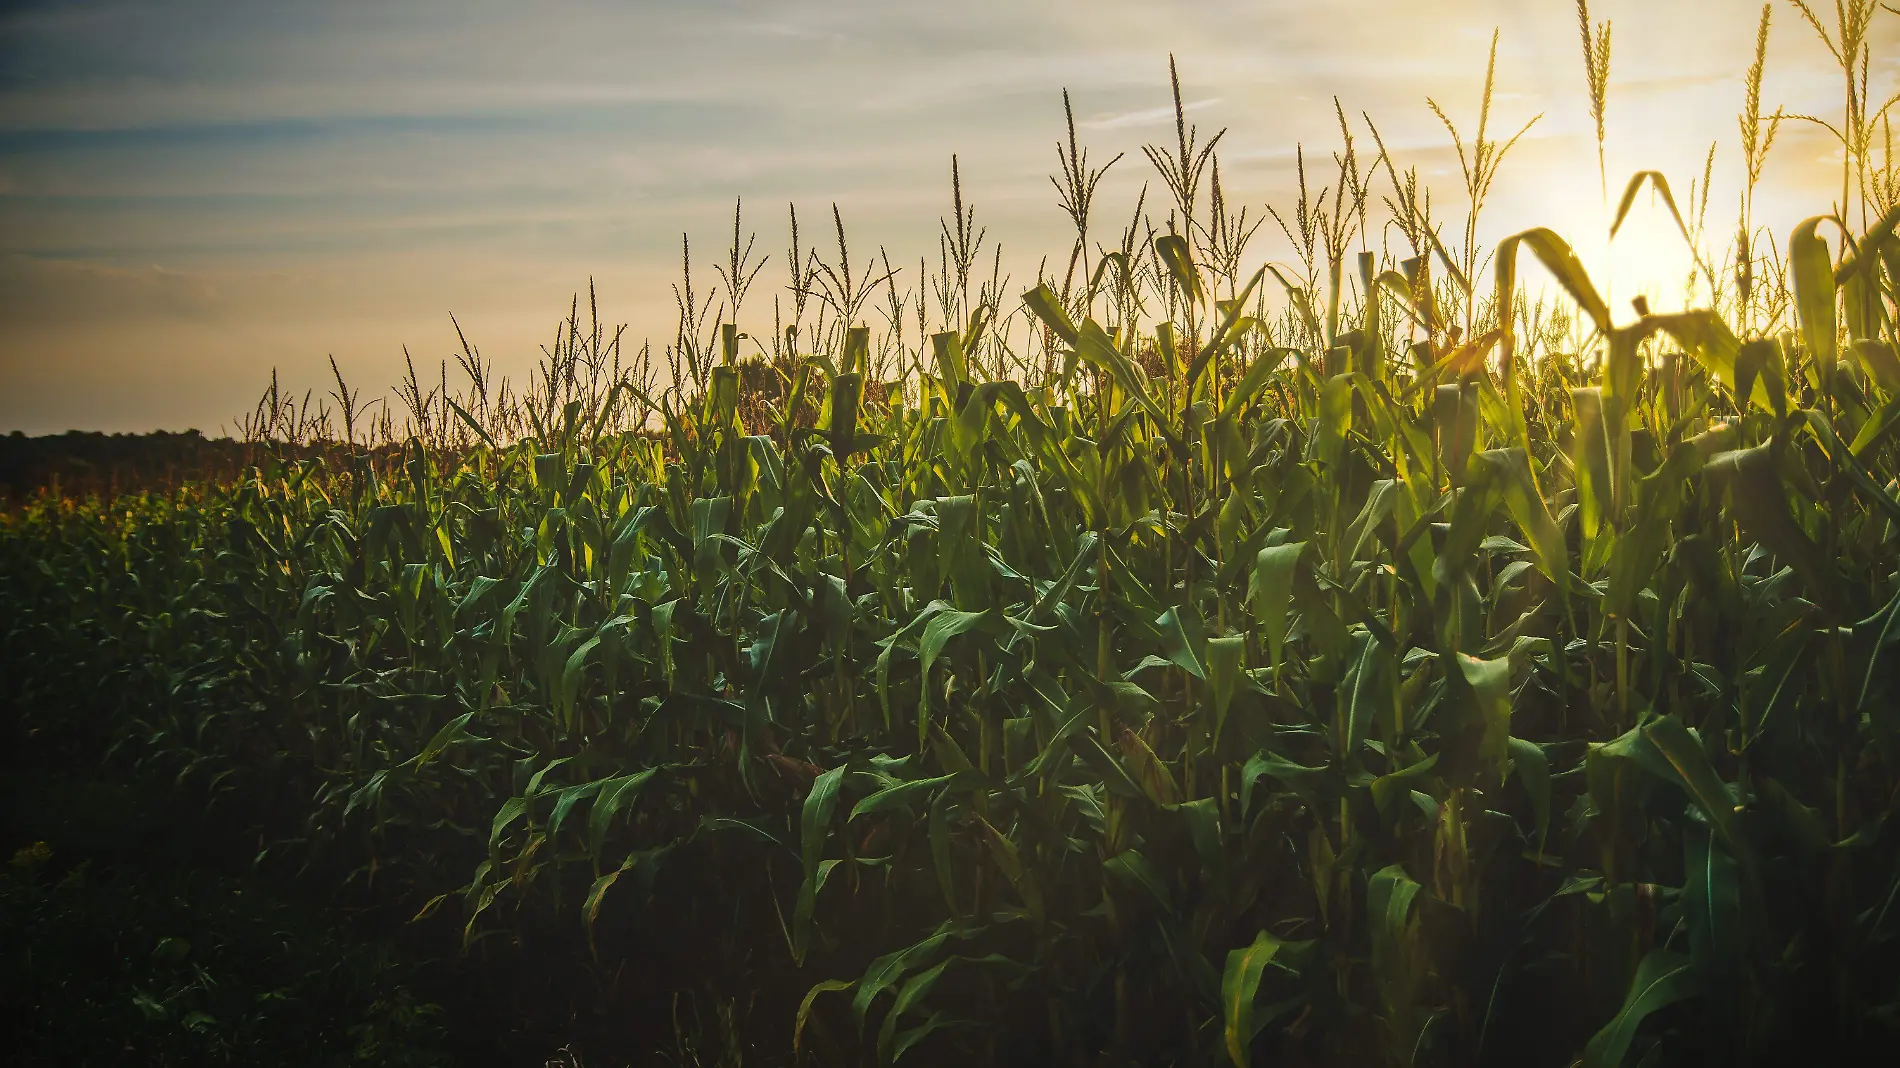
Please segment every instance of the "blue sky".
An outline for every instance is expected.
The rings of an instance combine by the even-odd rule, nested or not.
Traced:
[[[929,251],[949,200],[949,156],[960,155],[965,192],[1019,280],[1068,246],[1050,184],[1064,86],[1072,92],[1083,139],[1099,160],[1127,151],[1104,185],[1102,218],[1125,216],[1149,171],[1138,147],[1171,136],[1166,61],[1177,56],[1192,120],[1207,132],[1227,126],[1221,165],[1231,201],[1286,204],[1296,142],[1323,159],[1337,143],[1330,98],[1371,114],[1398,156],[1451,196],[1449,142],[1424,103],[1432,95],[1463,121],[1474,116],[1489,36],[1500,31],[1498,123],[1542,118],[1505,169],[1486,226],[1495,235],[1538,223],[1586,233],[1601,220],[1573,6],[1568,0],[1125,3],[535,3],[113,3],[16,4],[0,17],[0,430],[216,428],[249,406],[274,366],[295,385],[321,385],[331,355],[360,384],[393,383],[404,347],[431,365],[455,346],[450,312],[505,372],[526,369],[576,289],[597,278],[605,314],[658,341],[670,335],[680,232],[692,233],[707,285],[738,194],[771,262],[758,292],[782,288],[786,204],[794,201],[813,232],[837,202],[856,245],[908,262]],[[1593,15],[1614,20],[1610,174],[1660,167],[1683,189],[1719,141],[1715,218],[1732,214],[1735,126],[1758,6],[1745,0],[1598,0]],[[1836,78],[1812,33],[1785,4],[1777,8],[1766,99],[1794,110],[1837,111]],[[1811,129],[1789,126],[1778,142],[1762,207],[1779,226],[1825,210],[1839,171]],[[1895,86],[1900,17],[1881,16],[1874,85]],[[1254,258],[1285,254],[1262,233]]]

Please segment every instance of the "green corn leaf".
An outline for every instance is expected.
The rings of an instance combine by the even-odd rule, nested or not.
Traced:
[[[1741,749],[1747,749],[1773,729],[1779,720],[1791,715],[1798,704],[1802,689],[1801,667],[1809,661],[1808,646],[1815,635],[1809,631],[1793,631],[1774,643],[1774,650],[1762,667],[1757,682],[1745,691],[1741,708]],[[1874,722],[1878,728],[1885,717],[1880,709],[1875,711]]]
[[[492,450],[500,451],[500,446],[484,427],[469,413],[459,404],[452,399],[444,398],[461,421],[486,445]]]
[[[967,353],[975,351],[994,318],[995,309],[993,305],[986,301],[978,303],[970,312],[965,331],[960,338],[962,350]]]
[[[897,1046],[897,1023],[906,1014],[922,1002],[956,958],[949,958],[911,977],[905,981],[881,1026],[877,1041],[880,1063],[887,1065],[895,1064],[903,1051],[908,1049],[926,1034],[940,1026],[942,1018],[934,1013],[922,1033],[910,1032],[902,1049]]]
[[[1649,582],[1668,547],[1672,526],[1684,497],[1683,484],[1703,467],[1702,455],[1694,444],[1686,441],[1673,449],[1660,468],[1640,480],[1636,488],[1637,502],[1628,528],[1611,549],[1606,609],[1620,619],[1635,613],[1639,595]]]
[[[837,859],[821,860],[811,877],[802,883],[795,906],[792,928],[791,950],[795,963],[802,964],[808,951],[810,935],[812,930],[818,896],[841,861]]]
[[[1172,896],[1166,880],[1159,871],[1139,850],[1130,848],[1103,862],[1103,869],[1112,879],[1152,900],[1165,912],[1173,912]]]
[[[1419,951],[1419,922],[1411,917],[1421,887],[1405,873],[1401,865],[1393,864],[1371,875],[1366,882],[1367,925],[1371,935],[1371,965],[1389,1033],[1388,1048],[1400,1063],[1410,1063],[1417,1046],[1416,1036],[1424,1025],[1417,1010],[1419,991],[1426,963]]]
[[[1502,326],[1508,354],[1516,323],[1514,304],[1518,289],[1516,281],[1517,254],[1520,248],[1528,248],[1599,329],[1607,333],[1612,328],[1609,308],[1597,291],[1580,261],[1567,243],[1553,231],[1541,227],[1524,231],[1506,238],[1499,243],[1494,254],[1495,270],[1495,296],[1498,306],[1497,320]]]
[[[1248,403],[1252,402],[1271,380],[1273,375],[1285,362],[1288,356],[1297,355],[1296,350],[1284,347],[1273,347],[1257,355],[1223,401],[1219,414],[1219,418],[1228,419],[1237,416]]]
[[[1079,330],[1079,342],[1077,350],[1082,359],[1109,372],[1123,391],[1153,419],[1157,430],[1172,441],[1173,435],[1168,417],[1149,394],[1134,367],[1116,346],[1113,339],[1093,319],[1084,321]]]
[[[931,803],[928,821],[928,835],[930,851],[939,889],[952,916],[961,916],[955,882],[955,869],[950,837],[951,791],[945,790],[937,793]]]
[[[567,658],[562,672],[557,710],[562,722],[571,728],[575,721],[575,705],[588,657],[600,643],[601,637],[597,635],[580,644]]]
[[[1207,674],[1203,662],[1206,641],[1201,621],[1191,608],[1170,607],[1154,621],[1161,635],[1164,649],[1170,661],[1197,679],[1207,679]]]
[[[1663,330],[1674,338],[1712,374],[1735,390],[1736,399],[1748,398],[1763,408],[1775,408],[1780,380],[1758,378],[1746,394],[1740,388],[1738,370],[1744,345],[1716,313],[1706,310],[1691,310],[1678,313],[1645,316],[1642,326],[1643,331]]]
[[[1488,464],[1473,462],[1469,468],[1465,484],[1460,488],[1442,545],[1432,565],[1434,581],[1443,594],[1458,584],[1468,572],[1489,525],[1500,496]],[[1438,613],[1441,626],[1451,622],[1456,616],[1447,609]],[[1447,639],[1444,644],[1451,647],[1454,643]]]
[[[1066,344],[1072,347],[1076,345],[1080,335],[1054,291],[1045,283],[1037,286],[1023,294],[1024,304]]]
[[[988,615],[987,610],[970,612],[949,609],[938,612],[931,617],[919,641],[920,675],[921,681],[917,714],[918,744],[922,748],[928,731],[930,680],[930,669],[950,639],[977,627]]]
[[[644,771],[616,777],[600,782],[589,815],[588,827],[589,853],[597,866],[601,858],[606,836],[616,816],[636,799],[642,789],[658,769],[648,769]]]
[[[801,859],[809,881],[816,872],[829,831],[832,816],[846,768],[841,765],[818,775],[812,784],[802,806],[801,825]]]
[[[1630,211],[1637,195],[1645,184],[1650,184],[1661,197],[1686,244],[1693,250],[1694,244],[1687,227],[1678,209],[1665,176],[1660,171],[1644,170],[1632,175],[1619,202],[1609,234],[1614,238]]]
[[[1197,306],[1204,302],[1204,295],[1198,271],[1192,260],[1191,250],[1185,237],[1171,234],[1156,238],[1155,247],[1158,256],[1167,268],[1170,277],[1185,301],[1191,305]]]
[[[1585,387],[1572,390],[1571,398],[1575,419],[1572,463],[1575,470],[1582,529],[1586,538],[1594,539],[1615,517],[1611,433],[1602,391],[1597,387]]]
[[[1288,295],[1290,303],[1298,314],[1310,337],[1318,339],[1324,337],[1324,329],[1315,312],[1308,291],[1287,278],[1276,265],[1269,264],[1267,269],[1277,280]]]
[[[1872,450],[1889,439],[1895,430],[1900,428],[1900,396],[1896,396],[1884,404],[1864,421],[1855,435],[1849,448],[1854,457],[1865,460]],[[1891,392],[1900,393],[1900,363],[1896,363],[1896,385]]]
[[[1551,781],[1548,758],[1543,749],[1534,743],[1517,737],[1510,737],[1509,744],[1511,760],[1518,777],[1531,799],[1537,824],[1537,847],[1540,855],[1545,847],[1548,833],[1551,799]]]
[[[510,827],[527,812],[527,798],[517,796],[509,798],[503,803],[492,820],[491,831],[488,846],[491,857],[498,855],[503,838]]]
[[[413,765],[417,770],[457,743],[476,739],[465,729],[475,713],[469,711],[453,719],[440,728],[413,761]]]
[[[1091,564],[1095,562],[1099,536],[1095,531],[1084,531],[1076,541],[1077,551],[1071,562],[1060,578],[1049,586],[1038,598],[1028,617],[1032,621],[1039,621],[1049,613],[1055,605],[1062,603]]]
[[[847,372],[832,379],[826,410],[822,415],[828,427],[834,453],[842,458],[855,450],[863,387],[862,373]],[[865,328],[853,328],[854,333]]]
[[[1266,274],[1264,266],[1255,273],[1241,292],[1233,300],[1218,302],[1222,309],[1221,321],[1205,345],[1197,354],[1187,370],[1184,381],[1186,389],[1191,392],[1211,362],[1221,354],[1234,348],[1243,336],[1253,328],[1253,322],[1244,314],[1248,301]]]
[[[1040,926],[1044,919],[1044,903],[1040,884],[1033,871],[1024,866],[1018,846],[979,813],[975,818],[982,831],[992,859],[1021,899],[1033,922]]]
[[[1250,1068],[1250,1045],[1260,1028],[1254,1021],[1254,1002],[1265,969],[1283,944],[1263,930],[1249,946],[1228,952],[1221,984],[1221,999],[1224,1023],[1223,1033],[1228,1056],[1238,1068]]]
[[[866,326],[854,325],[847,329],[840,377],[852,375],[862,375],[869,362],[869,350],[870,328]]]
[[[1240,798],[1242,816],[1250,817],[1253,813],[1252,798],[1256,784],[1263,777],[1274,778],[1313,802],[1319,801],[1326,785],[1328,769],[1297,764],[1280,757],[1262,752],[1250,757],[1242,768]]]
[[[853,1015],[862,1031],[870,1009],[878,997],[912,970],[923,966],[938,955],[953,935],[946,929],[941,929],[919,942],[875,959],[860,978],[852,1004]]]
[[[1744,939],[1741,879],[1736,862],[1705,829],[1684,826],[1684,865],[1687,881],[1682,897],[1691,958],[1713,1014],[1727,1030],[1716,1037],[1719,1045],[1730,1046],[1741,1019],[1740,989],[1743,976]]]
[[[1246,641],[1244,634],[1207,638],[1205,645],[1207,676],[1210,682],[1215,711],[1215,736],[1220,735],[1243,673]]]
[[[1796,570],[1819,603],[1833,611],[1843,611],[1847,603],[1834,570],[1820,548],[1796,522],[1787,507],[1789,493],[1775,467],[1772,441],[1756,447],[1723,453],[1710,459],[1704,470],[1728,489],[1728,500],[1743,531]]]
[[[1342,761],[1355,759],[1371,725],[1377,720],[1381,710],[1391,708],[1389,684],[1389,657],[1384,647],[1368,630],[1356,629],[1352,636],[1353,649],[1346,674],[1340,685],[1338,700],[1342,706],[1344,733],[1337,756]]]
[[[1462,482],[1477,441],[1481,422],[1479,388],[1474,384],[1454,383],[1436,386],[1433,393],[1433,414],[1432,427],[1437,439],[1438,463],[1455,485]]]
[[[1125,766],[1105,748],[1090,730],[1084,728],[1071,736],[1070,745],[1077,756],[1097,777],[1107,791],[1122,797],[1137,798],[1150,796]]]
[[[1674,783],[1678,778],[1674,769],[1642,729],[1637,726],[1608,742],[1591,744],[1586,758],[1585,769],[1589,792],[1598,812],[1618,814],[1622,818],[1636,818],[1651,790],[1652,780]]]
[[[559,832],[573,808],[581,801],[592,798],[599,790],[603,783],[598,781],[564,788],[556,794],[556,801],[547,825],[547,835],[550,843],[556,843]]]
[[[1435,753],[1400,770],[1375,778],[1369,787],[1375,806],[1382,811],[1388,810],[1392,801],[1412,793],[1412,783],[1434,770],[1439,760],[1439,755]]]
[[[1368,541],[1379,527],[1386,524],[1398,502],[1399,488],[1397,479],[1382,479],[1374,482],[1358,515],[1347,529],[1339,544],[1343,547],[1339,558],[1346,561],[1362,560]]]
[[[1330,377],[1322,388],[1317,432],[1315,436],[1314,454],[1328,469],[1337,470],[1344,461],[1344,448],[1347,435],[1353,427],[1353,376],[1347,372]]]
[[[1392,864],[1373,874],[1367,881],[1367,908],[1374,958],[1383,960],[1389,959],[1400,942],[1408,937],[1412,904],[1422,887],[1410,877],[1401,865]]]
[[[822,855],[846,766],[840,765],[820,774],[813,782],[802,807],[800,849],[804,874],[794,918],[792,951],[795,961],[802,964],[808,947],[812,920],[818,894],[835,861],[823,861]]]
[[[710,379],[705,393],[702,418],[707,426],[725,429],[729,432],[737,427],[737,408],[739,392],[738,369],[733,366],[719,366],[711,369]]]
[[[521,794],[532,801],[544,793],[542,785],[549,775],[572,762],[574,758],[570,757],[559,757],[545,764],[532,774]]]
[[[1302,541],[1263,548],[1257,554],[1249,588],[1249,598],[1255,619],[1266,633],[1273,672],[1279,677],[1284,642],[1289,624],[1295,570],[1306,543]]]
[[[1894,937],[1900,927],[1900,873],[1896,873],[1876,908],[1868,909],[1858,918],[1863,931],[1866,945],[1880,945]]]
[[[945,772],[951,774],[974,773],[974,766],[961,747],[949,733],[940,725],[932,723],[929,729],[929,735],[931,752]]]
[[[1688,958],[1658,947],[1649,951],[1639,964],[1620,1011],[1586,1043],[1582,1061],[1584,1068],[1618,1068],[1643,1021],[1652,1013],[1698,994],[1700,986],[1695,970]]]
[[[1734,799],[1712,766],[1702,746],[1674,714],[1657,718],[1643,727],[1644,735],[1669,763],[1690,795],[1730,852],[1745,863],[1752,862],[1752,852],[1739,827]]]
[[[1868,714],[1873,725],[1889,740],[1900,737],[1900,658],[1896,658],[1893,647],[1900,646],[1900,595],[1896,595],[1875,615],[1856,624],[1853,632],[1865,649],[1866,665],[1861,678],[1856,704],[1860,710]]]
[[[1486,660],[1460,653],[1457,658],[1463,677],[1473,693],[1483,728],[1478,750],[1479,761],[1496,769],[1497,778],[1502,779],[1509,750],[1511,711],[1511,663],[1508,657]]]
[[[931,667],[951,638],[976,628],[988,616],[988,611],[963,611],[949,610],[934,614],[926,626],[919,643],[920,672],[927,676]]]
[[[849,991],[856,986],[856,980],[825,980],[813,985],[803,997],[796,1015],[792,1047],[795,1055],[800,1052],[802,1045],[802,1034],[810,1018],[812,1010],[817,998],[826,993]]]
[[[912,804],[931,796],[936,789],[947,786],[958,778],[959,772],[929,778],[906,781],[879,791],[860,800],[850,813],[851,820],[903,805]]]
[[[1038,754],[1024,766],[1018,774],[1021,779],[1046,778],[1063,766],[1070,751],[1069,742],[1072,736],[1085,728],[1086,722],[1096,714],[1092,708],[1083,707],[1070,714],[1054,732]]]
[[[583,924],[589,944],[590,950],[597,953],[594,936],[599,914],[607,893],[620,877],[636,865],[638,854],[629,854],[617,869],[594,879],[582,904]]]
[[[1563,535],[1539,491],[1525,449],[1514,448],[1486,451],[1482,456],[1492,469],[1492,477],[1513,520],[1525,534],[1535,552],[1539,568],[1557,587],[1560,594],[1567,589],[1569,569],[1568,554]]]
[[[1205,871],[1218,880],[1225,868],[1225,854],[1220,810],[1214,797],[1206,797],[1175,805],[1163,806],[1163,810],[1180,816]]]
[[[967,1027],[972,1025],[972,1021],[951,1017],[941,1011],[932,1011],[921,1024],[896,1033],[889,1044],[889,1063],[893,1064],[902,1059],[907,1052],[928,1036],[940,1030],[955,1027]]]
[[[1773,339],[1753,339],[1740,345],[1735,361],[1733,387],[1736,398],[1749,397],[1756,404],[1772,410],[1779,416],[1787,411],[1784,360],[1781,346]]]
[[[1821,223],[1831,221],[1828,217],[1812,217],[1799,224],[1791,234],[1789,241],[1789,268],[1794,290],[1795,306],[1804,344],[1811,359],[1824,369],[1831,369],[1837,359],[1837,339],[1838,321],[1834,270],[1826,242],[1815,232]]]

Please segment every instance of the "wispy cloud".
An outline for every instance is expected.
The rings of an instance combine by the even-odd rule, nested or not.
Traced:
[[[151,316],[185,318],[200,318],[219,305],[215,286],[206,278],[154,265],[140,269],[127,269],[84,262],[48,260],[15,255],[0,258],[0,318],[15,325],[67,325],[104,314],[131,317]]]
[[[1077,123],[1081,127],[1094,130],[1108,130],[1170,124],[1174,119],[1176,112],[1171,105],[1130,110]],[[1211,97],[1189,102],[1183,102],[1181,109],[1184,114],[1199,111],[1222,102],[1222,97]]]
[[[1047,182],[1067,87],[1097,158],[1128,153],[1103,186],[1102,216],[1120,226],[1149,172],[1140,144],[1172,140],[1167,58],[1176,57],[1192,117],[1205,134],[1225,127],[1223,179],[1233,203],[1281,202],[1288,194],[1296,143],[1321,167],[1338,141],[1335,96],[1363,138],[1363,109],[1404,164],[1448,178],[1447,136],[1423,103],[1432,94],[1463,123],[1474,119],[1492,26],[1501,26],[1497,124],[1545,117],[1505,169],[1490,226],[1583,220],[1598,198],[1571,13],[1515,0],[1205,0],[1201,3],[869,0],[546,0],[535,5],[399,0],[370,5],[78,0],[11,6],[0,24],[0,428],[212,426],[273,363],[318,372],[329,352],[374,380],[409,341],[426,350],[456,307],[504,367],[526,366],[564,295],[596,275],[635,335],[665,336],[681,230],[700,248],[728,237],[734,195],[776,257],[759,292],[782,286],[786,204],[797,203],[809,229],[838,202],[857,248],[884,245],[903,263],[930,252],[949,197],[949,156],[960,157],[964,192],[1020,277],[1069,240]],[[1753,20],[1709,20],[1700,0],[1607,1],[1618,30],[1610,166],[1698,173],[1709,139],[1730,137]],[[1806,111],[1825,108],[1832,85],[1820,47],[1783,19],[1771,55],[1769,99]],[[1770,173],[1770,203],[1827,197],[1828,176],[1808,131],[1788,131]],[[1900,56],[1900,18],[1881,22],[1877,78]],[[84,386],[110,374],[127,384],[116,402],[89,407]],[[151,383],[131,353],[162,366],[176,386]]]

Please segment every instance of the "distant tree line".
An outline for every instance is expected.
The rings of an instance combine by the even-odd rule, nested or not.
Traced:
[[[259,458],[260,451],[301,453],[314,451],[300,446],[249,443],[226,438],[206,438],[198,429],[132,434],[71,431],[56,435],[28,436],[18,431],[0,438],[0,497],[11,505],[48,491],[65,496],[99,496],[109,499],[123,493],[148,491],[167,492],[187,483],[225,480]]]

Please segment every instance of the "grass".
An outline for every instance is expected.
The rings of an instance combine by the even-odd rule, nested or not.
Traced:
[[[1850,156],[1840,205],[1778,239],[1742,216],[1732,248],[1697,250],[1709,308],[1616,316],[1559,234],[1534,229],[1481,249],[1476,220],[1513,142],[1492,135],[1489,80],[1471,137],[1444,115],[1463,163],[1465,218],[1441,224],[1419,182],[1344,114],[1332,182],[1271,213],[1301,259],[1244,273],[1253,225],[1221,192],[1215,145],[1178,115],[1175,142],[1146,152],[1160,180],[1114,246],[1089,241],[1096,170],[1069,133],[1057,185],[1078,233],[1064,270],[1016,296],[957,182],[934,273],[904,292],[886,254],[854,259],[834,208],[835,256],[790,240],[795,285],[764,335],[740,316],[757,265],[738,236],[711,294],[682,281],[675,340],[634,354],[576,303],[529,386],[514,391],[467,345],[458,386],[414,372],[374,419],[339,377],[329,405],[266,393],[249,434],[331,442],[317,459],[273,458],[238,480],[109,501],[40,496],[0,526],[8,700],[31,746],[211,792],[242,808],[265,856],[305,866],[462,949],[486,975],[530,969],[589,1056],[699,1063],[1468,1064],[1774,1063],[1890,1050],[1900,1009],[1900,698],[1892,648],[1900,638],[1900,377],[1893,157]],[[1594,114],[1604,113],[1610,33],[1578,10]],[[1759,53],[1742,119],[1752,186],[1780,118],[1759,115]],[[1840,120],[1846,144],[1875,146],[1888,118],[1857,85]],[[1851,82],[1873,13],[1843,5],[1835,40]],[[1535,260],[1563,294],[1539,300],[1519,286]]]

